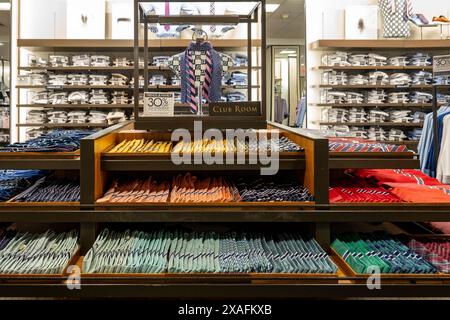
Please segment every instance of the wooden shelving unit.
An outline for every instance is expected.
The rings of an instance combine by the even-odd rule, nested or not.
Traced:
[[[450,44],[450,40],[338,40],[329,40],[325,39],[323,40],[319,40],[313,43],[311,47],[314,50],[337,49],[377,49],[381,50],[388,49],[408,49],[412,50],[429,49],[436,49],[449,50]]]
[[[328,88],[340,90],[366,89],[401,89],[406,90],[410,89],[425,90],[430,90],[434,87],[431,85],[415,85],[407,86],[385,85],[332,85],[322,84],[318,86],[320,87],[318,88]]]
[[[316,69],[321,70],[328,70],[351,71],[374,71],[378,70],[399,71],[419,71],[423,70],[428,71],[432,71],[434,67],[430,66],[425,66],[421,67],[415,66],[320,66]]]
[[[431,108],[433,104],[429,103],[420,104],[416,103],[411,103],[403,104],[391,103],[369,104],[371,103],[351,104],[344,103],[342,104],[324,103],[320,103],[316,106],[322,107],[326,107],[347,108],[401,108]]]
[[[322,125],[340,125],[359,126],[363,126],[361,127],[370,126],[375,126],[396,127],[422,127],[424,123],[406,123],[386,122],[328,122],[320,121],[319,124]]]

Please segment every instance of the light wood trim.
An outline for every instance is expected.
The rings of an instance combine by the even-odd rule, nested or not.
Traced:
[[[339,40],[325,40],[319,40],[315,42],[311,45],[311,49],[315,50],[339,48],[350,48],[354,49],[358,48],[365,49],[371,48],[376,49],[428,49],[444,49],[448,50],[450,47],[450,40]]]

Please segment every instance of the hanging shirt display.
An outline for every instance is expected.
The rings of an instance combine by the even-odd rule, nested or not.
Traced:
[[[189,104],[192,111],[196,113],[198,105],[198,89],[201,85],[202,91],[202,97],[208,102],[216,102],[221,100],[221,85],[222,77],[234,64],[233,59],[229,56],[216,51],[209,42],[192,42],[184,52],[171,57],[168,62],[169,66],[181,80],[181,102]]]

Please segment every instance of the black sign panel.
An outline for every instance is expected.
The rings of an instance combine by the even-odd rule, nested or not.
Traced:
[[[209,105],[209,115],[212,116],[261,116],[261,102],[211,102]]]

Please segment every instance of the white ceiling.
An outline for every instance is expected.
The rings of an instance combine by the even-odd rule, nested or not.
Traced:
[[[268,0],[267,3],[276,3],[280,4],[279,8],[273,13],[267,13],[267,39],[304,39],[305,29],[304,4],[304,0]],[[282,18],[284,14],[288,15],[287,19]]]

